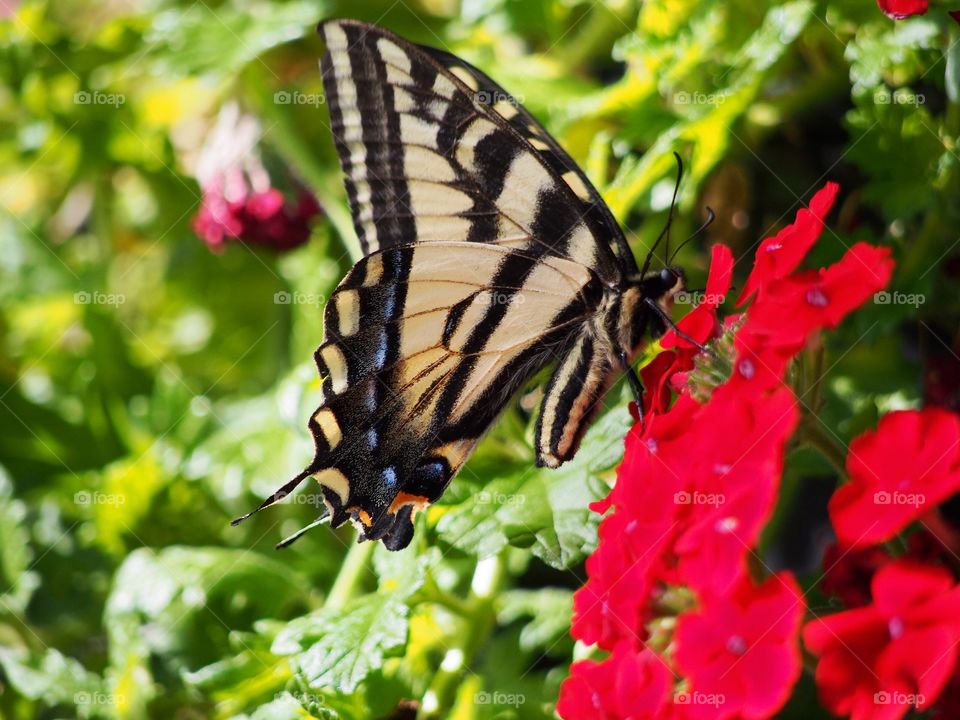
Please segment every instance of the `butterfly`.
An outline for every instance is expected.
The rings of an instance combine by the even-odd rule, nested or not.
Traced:
[[[381,540],[390,551],[405,548],[414,536],[414,515],[439,499],[462,465],[523,383],[544,367],[555,366],[545,389],[535,431],[537,464],[554,468],[572,458],[608,387],[624,371],[639,404],[644,390],[630,363],[647,339],[666,332],[674,298],[686,288],[683,270],[669,263],[662,271],[649,271],[653,250],[640,269],[616,220],[584,173],[532,115],[489,76],[448,52],[413,44],[382,28],[358,21],[341,19],[322,22],[317,29],[327,46],[320,65],[333,134],[362,256],[340,283],[324,308],[324,341],[314,354],[322,381],[322,402],[308,422],[317,450],[309,466],[234,524],[279,501],[310,476],[319,483],[325,507],[319,519],[277,546],[286,546],[321,521],[336,527],[351,519],[364,540]]]

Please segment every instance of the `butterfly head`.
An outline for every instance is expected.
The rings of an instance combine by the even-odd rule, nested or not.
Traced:
[[[675,299],[686,290],[686,274],[680,266],[666,266],[662,270],[649,272],[642,276],[636,276],[630,280],[622,295],[619,316],[619,336],[622,347],[631,358],[640,350],[648,337],[659,337],[667,330],[666,325],[660,314],[670,317]],[[660,311],[659,313],[649,306],[654,303]]]

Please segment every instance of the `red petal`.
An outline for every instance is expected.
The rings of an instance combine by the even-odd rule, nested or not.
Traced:
[[[901,20],[912,16],[925,14],[928,10],[929,4],[928,0],[878,0],[878,5],[882,12],[892,19]]]
[[[828,182],[811,200],[809,208],[801,209],[797,214],[795,221],[781,230],[775,237],[765,239],[760,245],[756,253],[754,267],[745,284],[737,305],[741,305],[757,292],[762,293],[768,284],[774,280],[785,277],[797,268],[819,237],[824,227],[824,218],[831,208],[839,188],[836,183]]]

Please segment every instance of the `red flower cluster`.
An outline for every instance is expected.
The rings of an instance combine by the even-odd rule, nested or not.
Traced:
[[[848,610],[812,621],[803,629],[807,649],[820,658],[815,675],[823,704],[834,713],[851,716],[855,720],[898,720],[913,709],[929,709],[936,700],[955,708],[960,700],[960,685],[955,680],[960,649],[960,586],[944,562],[950,547],[932,532],[940,529],[935,508],[960,490],[960,417],[948,411],[932,408],[921,411],[893,412],[882,418],[876,430],[864,433],[851,442],[846,464],[850,481],[836,490],[828,508],[839,543],[824,558],[827,569],[823,590],[840,598]],[[926,527],[908,537],[906,554],[898,558],[874,544],[891,540],[917,521]]]
[[[252,192],[237,199],[229,200],[216,187],[204,188],[201,208],[192,223],[193,230],[212,250],[221,251],[231,239],[278,250],[287,250],[299,246],[308,240],[310,235],[310,222],[320,211],[320,206],[311,194],[303,191],[295,205],[289,207],[281,191],[273,188],[260,192]]]
[[[804,641],[810,651],[819,656],[816,677],[822,703],[835,714],[851,715],[853,720],[893,720],[904,717],[911,709],[927,709],[940,694],[957,669],[957,655],[960,642],[960,588],[950,572],[942,567],[921,564],[908,560],[894,560],[885,565],[872,577],[872,604],[811,621],[804,629]]]
[[[615,488],[594,510],[607,514],[600,525],[598,550],[587,560],[588,582],[576,595],[573,637],[612,653],[606,660],[574,663],[556,708],[564,720],[636,718],[771,718],[786,701],[801,671],[799,636],[806,604],[791,573],[755,578],[758,538],[776,507],[785,447],[799,421],[798,399],[782,380],[788,364],[818,329],[833,327],[887,283],[893,270],[888,250],[857,243],[838,263],[818,271],[795,271],[821,232],[838,187],[829,183],[789,227],[761,245],[740,302],[752,301],[745,312],[720,326],[715,311],[730,286],[733,262],[728,248],[714,247],[706,301],[680,322],[680,329],[701,343],[715,336],[716,357],[709,357],[672,332],[661,341],[666,350],[643,372],[650,394],[645,424],[638,423],[630,432]],[[672,388],[680,393],[668,410]]]
[[[289,203],[282,193],[271,185],[271,179],[260,158],[258,147],[261,132],[259,123],[254,117],[243,114],[235,103],[229,103],[222,108],[216,121],[205,141],[196,164],[196,174],[202,190],[201,207],[192,222],[193,231],[214,251],[221,251],[231,240],[286,251],[307,242],[310,234],[310,221],[322,211],[315,198],[302,190],[294,202]]]

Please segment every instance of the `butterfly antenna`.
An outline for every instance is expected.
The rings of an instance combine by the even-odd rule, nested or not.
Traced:
[[[231,521],[231,526],[236,526],[253,515],[281,500],[289,494],[305,479],[311,475],[315,471],[313,467],[308,467],[266,499],[257,507],[252,511]]]
[[[276,545],[275,549],[280,550],[288,547],[310,530],[324,523],[329,521],[330,517],[328,512],[325,508],[322,513],[311,523],[297,531]]]
[[[707,205],[707,217],[703,224],[678,246],[668,260],[668,265],[672,265],[674,259],[683,247],[706,230],[714,221],[716,217],[715,212]]]
[[[648,270],[655,252],[661,241],[666,237],[666,243],[664,256],[665,260],[669,255],[669,232],[673,217],[674,211],[683,174],[683,164],[680,156],[675,150],[673,153],[677,164],[677,174],[670,207],[666,224],[648,253],[645,260],[640,276],[645,276]]]

